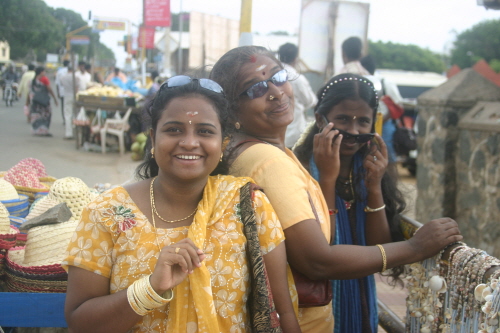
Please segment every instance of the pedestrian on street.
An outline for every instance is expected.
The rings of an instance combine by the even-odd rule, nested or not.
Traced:
[[[65,95],[64,87],[62,86],[61,81],[62,76],[64,76],[68,71],[68,67],[71,61],[67,60],[63,60],[63,67],[59,68],[57,71],[55,79],[55,83],[56,87],[57,95],[59,97],[61,105],[61,110],[63,118],[63,124],[65,124],[65,110],[64,112],[65,105],[64,101]]]
[[[49,137],[53,136],[49,131],[52,113],[51,114],[50,96],[53,97],[55,105],[58,106],[58,101],[50,85],[50,81],[45,74],[45,67],[37,67],[35,71],[35,77],[32,82],[31,89],[32,94],[30,98],[30,119],[32,127],[32,131],[35,136]]]
[[[287,127],[285,139],[286,146],[291,149],[300,137],[307,126],[307,122],[305,112],[310,108],[316,105],[317,101],[316,96],[311,87],[309,82],[305,76],[297,72],[299,50],[297,46],[291,43],[287,43],[280,46],[278,53],[279,57],[288,73],[293,90],[295,103],[294,108],[294,118],[291,124]]]
[[[65,132],[64,139],[69,140],[73,139],[73,127],[74,97],[79,85],[79,77],[75,77],[73,82],[73,71],[72,67],[68,67],[66,73],[60,79],[60,84],[63,89],[64,93],[64,104],[65,102],[64,110],[64,114]]]
[[[210,77],[222,86],[229,101],[231,121],[236,131],[231,137],[224,154],[230,164],[229,175],[250,177],[263,188],[273,207],[284,230],[288,261],[291,268],[302,275],[303,285],[312,286],[314,282],[335,279],[358,279],[406,264],[416,262],[435,255],[448,245],[462,239],[456,222],[446,217],[428,222],[408,241],[392,242],[387,233],[365,236],[371,240],[366,246],[334,244],[337,237],[337,219],[342,208],[337,202],[334,188],[340,171],[350,179],[349,168],[355,152],[366,146],[366,135],[361,137],[356,134],[368,134],[373,140],[373,132],[376,95],[364,86],[364,93],[370,93],[370,105],[363,101],[361,109],[351,110],[359,113],[351,113],[349,108],[338,110],[334,102],[338,100],[333,93],[337,87],[331,80],[332,87],[321,89],[317,111],[321,108],[321,113],[351,135],[341,147],[342,137],[330,122],[320,130],[316,125],[307,140],[309,154],[314,154],[320,175],[318,183],[285,144],[286,127],[293,121],[293,92],[282,64],[269,50],[256,46],[244,46],[230,50],[219,59],[210,73]],[[318,305],[299,308],[299,322],[303,332],[333,332],[334,325],[331,300],[327,305]],[[368,201],[361,200],[355,195],[356,210],[367,211],[374,226],[387,226],[383,197],[374,190]],[[377,157],[377,165],[369,179],[373,181],[369,188],[380,186],[380,175],[386,162],[386,152],[378,151],[370,154],[372,164]],[[370,327],[374,317],[365,317],[366,312],[361,312],[363,328]],[[369,330],[347,330],[344,332],[376,332],[377,326]],[[304,294],[297,288],[299,303]],[[345,318],[340,320],[340,324],[352,322]],[[368,226],[366,234],[373,232],[372,227]],[[346,158],[347,164],[341,165],[341,159]],[[333,304],[337,309],[344,304]]]
[[[345,65],[335,74],[349,73],[361,75],[365,76],[370,74],[362,65],[360,61],[362,57],[362,42],[360,38],[355,36],[347,38],[343,43],[341,47],[342,51],[342,58]]]
[[[31,84],[35,76],[35,64],[28,64],[28,70],[22,75],[21,80],[19,87],[18,95],[24,104],[24,113],[27,119],[27,122],[30,123],[29,110],[29,95],[31,87]]]

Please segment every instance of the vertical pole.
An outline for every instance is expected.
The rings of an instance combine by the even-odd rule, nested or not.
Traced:
[[[163,65],[164,69],[164,73],[169,77],[171,76],[171,71],[170,50],[170,30],[171,30],[170,26],[165,28],[164,43]]]
[[[179,44],[178,51],[178,66],[177,75],[181,74],[183,70],[183,59],[182,40],[183,21],[182,6],[182,0],[180,0],[179,20],[179,41],[178,46]]]
[[[253,43],[253,39],[251,33],[252,9],[252,0],[241,0],[240,28],[240,35],[239,46],[252,45]]]

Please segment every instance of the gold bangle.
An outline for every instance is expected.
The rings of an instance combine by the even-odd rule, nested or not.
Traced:
[[[376,208],[370,208],[369,206],[365,206],[364,211],[368,213],[377,212],[382,210],[385,209],[386,205],[384,204],[383,206]]]
[[[379,248],[382,256],[383,263],[381,273],[385,271],[387,267],[387,259],[385,250],[383,246],[379,244],[375,245]]]

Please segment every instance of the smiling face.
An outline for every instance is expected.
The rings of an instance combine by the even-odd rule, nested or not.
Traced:
[[[163,112],[158,122],[155,133],[151,129],[151,137],[154,149],[155,160],[159,167],[159,174],[179,181],[205,180],[218,164],[222,151],[222,132],[218,115],[212,103],[206,98],[199,95],[191,95],[172,99]]]
[[[294,106],[293,91],[289,81],[278,87],[271,82],[267,82],[268,86],[268,90],[263,96],[251,99],[247,95],[240,96],[240,106],[237,118],[244,132],[251,135],[261,137],[266,137],[280,133],[284,134],[287,125],[293,121],[293,110]],[[242,66],[239,73],[238,91],[241,93],[256,83],[262,81],[270,79],[272,76],[282,69],[275,61],[266,56],[260,55],[256,55],[253,62],[250,61]],[[275,98],[270,100],[271,95]]]
[[[346,99],[333,107],[326,115],[327,120],[334,123],[334,127],[346,131],[351,134],[356,135],[361,134],[370,133],[373,125],[373,110],[364,100],[352,100]],[[352,155],[365,145],[356,142],[353,138],[349,139],[344,138],[341,143],[340,152],[341,155]],[[318,118],[319,115],[317,113],[317,122],[325,125],[323,120]]]

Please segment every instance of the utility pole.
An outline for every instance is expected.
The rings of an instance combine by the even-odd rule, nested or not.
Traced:
[[[178,66],[177,75],[181,74],[183,66],[183,59],[182,40],[183,21],[182,6],[182,0],[180,0],[179,20],[179,32],[178,51]]]
[[[241,0],[240,28],[240,35],[239,46],[253,45],[253,38],[251,32],[252,10],[252,0]]]

